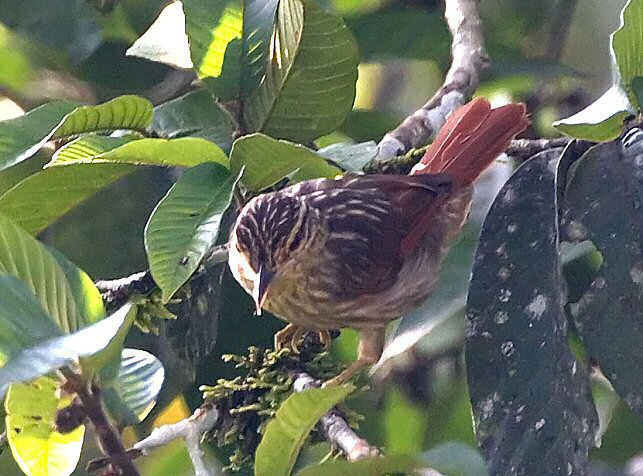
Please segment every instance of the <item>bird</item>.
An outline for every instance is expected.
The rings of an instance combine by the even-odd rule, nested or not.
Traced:
[[[275,349],[295,344],[304,332],[317,331],[327,345],[330,330],[353,328],[359,332],[358,359],[324,385],[338,385],[351,379],[358,371],[377,362],[383,353],[387,325],[421,304],[430,294],[438,280],[441,263],[466,221],[472,202],[473,184],[480,175],[530,123],[524,103],[513,103],[493,109],[486,98],[478,97],[451,114],[419,162],[408,175],[378,174],[367,175],[348,174],[336,177],[309,180],[253,197],[240,211],[230,234],[228,263],[234,277],[253,298],[259,316],[263,308],[290,324],[275,335]]]

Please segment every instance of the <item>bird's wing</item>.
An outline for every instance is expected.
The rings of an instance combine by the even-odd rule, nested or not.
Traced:
[[[300,187],[297,193],[324,216],[330,233],[326,248],[336,257],[339,285],[345,298],[359,295],[382,292],[394,284],[403,262],[403,246],[427,213],[447,196],[451,188],[451,180],[443,175],[396,176],[392,175],[374,175],[370,176],[349,176],[334,180],[323,180],[307,183],[304,188]]]

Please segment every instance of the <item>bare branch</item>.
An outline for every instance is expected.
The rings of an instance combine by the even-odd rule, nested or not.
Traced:
[[[353,430],[338,410],[331,410],[322,417],[319,422],[319,427],[326,439],[334,446],[341,449],[346,456],[348,460],[354,461],[374,456],[377,456],[381,454],[378,448],[371,445],[364,439],[359,437]],[[304,373],[299,373],[292,386],[296,392],[301,392],[311,388],[319,387],[320,383],[309,375]]]
[[[459,107],[466,103],[479,84],[481,75],[489,64],[489,59],[484,49],[481,20],[478,10],[479,0],[445,0],[445,18],[453,38],[452,45],[452,63],[442,86],[426,104],[416,111],[394,130],[386,134],[378,146],[378,161],[384,161],[394,156],[406,153],[409,149],[421,146],[443,125],[448,115]]]
[[[126,277],[112,280],[102,280],[95,283],[101,294],[105,303],[108,308],[117,307],[121,306],[132,296],[136,294],[145,295],[157,288],[149,270],[146,271],[138,272]],[[202,261],[202,269],[195,274],[205,272],[213,266],[227,261],[228,253],[227,244],[215,246],[209,249]]]

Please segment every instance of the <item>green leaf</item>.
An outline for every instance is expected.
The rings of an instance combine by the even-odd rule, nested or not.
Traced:
[[[63,270],[58,262],[44,246],[10,220],[4,216],[0,214],[0,273],[7,273],[25,282],[30,291],[36,295],[45,311],[52,317],[62,331],[66,333],[72,332],[84,326],[85,318],[79,312],[75,302],[74,295]]]
[[[102,393],[105,402],[111,414],[119,425],[126,426],[135,425],[143,421],[153,408],[164,381],[165,373],[163,366],[157,358],[145,351],[136,349],[123,349],[117,376],[108,387],[103,386]]]
[[[207,90],[201,89],[167,102],[156,107],[152,130],[161,136],[167,138],[186,136],[199,137],[213,142],[226,152],[229,152],[232,145],[232,137],[235,127],[231,117],[215,100]]]
[[[136,166],[129,164],[121,164],[103,163],[97,164],[71,163],[60,166],[48,168],[28,177],[0,196],[0,212],[10,218],[30,233],[35,234],[40,232],[50,225],[57,219],[83,201],[122,177],[136,170]]]
[[[133,321],[137,308],[132,304],[126,304],[113,314],[96,323],[69,334],[48,337],[41,335],[36,343],[32,337],[32,344],[23,349],[18,350],[14,347],[7,360],[0,369],[0,396],[4,395],[11,383],[28,381],[51,372],[56,369],[69,365],[81,358],[96,355],[97,359],[93,361],[94,369],[98,369],[111,358],[115,350],[119,356],[123,339],[123,329],[127,330]],[[34,326],[24,321],[29,319],[30,315],[26,316],[13,315],[4,320],[2,325],[13,330],[15,335],[27,336]],[[0,336],[5,346],[7,337]]]
[[[467,374],[476,432],[491,474],[556,474],[585,471],[589,449],[593,447],[597,418],[588,386],[587,374],[582,363],[577,361],[568,345],[558,234],[557,182],[561,173],[557,170],[561,154],[557,149],[538,154],[522,165],[499,192],[484,222],[474,263],[466,310],[466,354]]]
[[[57,411],[69,405],[72,400],[72,396],[57,397],[57,381],[49,377],[42,377],[30,383],[12,385],[5,402],[7,436],[13,457],[23,472],[30,476],[65,476],[72,473],[79,461],[86,428],[82,425],[65,435],[53,430]]]
[[[123,95],[101,104],[94,106],[83,106],[76,109],[71,113],[67,115],[53,132],[52,138],[66,137],[83,133],[109,131],[120,129],[124,129],[142,132],[151,124],[153,117],[153,106],[149,100],[135,95]]]
[[[473,448],[466,444],[454,442],[449,442],[422,453],[422,459],[432,468],[447,476],[484,476],[489,474],[483,459],[479,453]]]
[[[241,90],[244,96],[256,90],[264,76],[270,48],[270,42],[274,29],[276,12],[279,4],[279,0],[245,0],[244,5],[243,32],[243,51],[241,55],[242,66],[241,79]]]
[[[97,322],[106,316],[106,312],[101,293],[96,286],[91,278],[82,270],[69,260],[59,251],[49,247],[48,250],[53,256],[61,267],[70,285],[73,296],[79,312],[83,317],[85,322],[89,324]]]
[[[308,466],[296,473],[296,476],[345,476],[349,475],[370,476],[383,476],[391,474],[414,474],[415,470],[425,467],[417,458],[405,455],[386,455],[388,456],[370,458],[357,461],[335,460],[327,461],[323,463]]]
[[[361,172],[364,166],[370,163],[377,156],[377,144],[373,141],[369,141],[358,144],[353,144],[339,143],[333,144],[318,150],[317,153],[336,164],[346,171],[351,172]]]
[[[188,69],[193,67],[189,49],[188,38],[185,31],[185,18],[182,2],[172,2],[163,9],[158,17],[142,36],[141,35],[126,52],[126,56],[134,56],[166,64],[178,68]]]
[[[52,102],[36,108],[17,118],[4,121],[0,121],[0,170],[10,167],[34,155],[49,139],[52,131],[61,121],[63,117],[76,109],[77,104],[59,101],[61,102]]]
[[[611,44],[612,52],[619,74],[621,83],[627,92],[630,101],[640,109],[643,105],[638,103],[638,99],[636,94],[632,87],[633,80],[637,77],[643,76],[643,37],[641,33],[643,30],[643,0],[629,0],[621,12],[621,23],[619,27],[611,36]]]
[[[581,111],[567,118],[554,122],[553,126],[565,134],[575,138],[593,141],[604,141],[611,140],[619,136],[622,132],[625,118],[634,112],[626,94],[620,86],[614,86],[593,103]]]
[[[262,134],[253,134],[239,139],[234,143],[230,157],[230,168],[236,172],[243,170],[242,182],[250,191],[261,191],[273,185],[294,172],[301,171],[310,178],[317,177],[326,177],[331,178],[343,172],[341,170],[329,164],[320,156],[313,151],[300,145],[271,138]]]
[[[62,335],[62,331],[44,311],[41,304],[33,293],[24,282],[8,274],[0,274],[0,366],[4,366],[15,354],[43,340]]]
[[[165,139],[149,138],[134,140],[120,138],[98,137],[84,137],[73,141],[55,153],[47,167],[76,163],[92,163],[115,162],[143,165],[191,167],[206,162],[214,162],[227,166],[228,162],[227,156],[220,147],[208,140],[196,137],[189,137],[173,139]]]
[[[186,30],[189,41],[191,58],[198,77],[203,80],[207,88],[211,90],[215,96],[226,99],[230,99],[236,96],[240,88],[243,23],[243,0],[226,0],[215,2],[204,0],[183,0],[186,23]]]
[[[162,299],[165,304],[179,288],[186,282],[196,269],[206,252],[215,242],[218,236],[220,223],[224,213],[231,203],[233,189],[238,179],[238,174],[231,174],[222,166],[215,164],[203,164],[192,169],[187,170],[159,203],[151,215],[145,230],[145,246],[152,276],[162,291]]]
[[[41,106],[18,118],[0,122],[0,170],[16,164],[32,156],[49,140],[84,133],[124,129],[143,131],[152,123],[153,108],[149,100],[136,96],[121,96],[98,106],[80,106],[67,102],[55,102]]]
[[[273,420],[268,423],[255,455],[255,475],[260,476],[285,476],[290,475],[297,456],[310,432],[319,419],[333,407],[345,399],[356,388],[351,385],[341,385],[343,386],[310,389],[300,393],[293,393],[279,408]]]
[[[590,240],[602,254],[602,262],[589,286],[576,302],[569,305],[578,332],[590,355],[597,360],[603,372],[618,393],[639,417],[643,418],[643,353],[643,333],[637,331],[643,321],[643,223],[641,211],[643,207],[643,136],[639,136],[637,142],[628,141],[629,147],[623,147],[620,140],[593,147],[578,161],[566,190],[561,228],[568,241]]]
[[[244,115],[250,130],[264,132],[271,136],[304,142],[312,140],[334,130],[341,125],[353,105],[357,75],[358,53],[356,44],[341,18],[324,11],[312,1],[286,0],[280,2],[277,15],[276,40],[272,42],[268,67],[264,79],[256,92],[248,98]]]

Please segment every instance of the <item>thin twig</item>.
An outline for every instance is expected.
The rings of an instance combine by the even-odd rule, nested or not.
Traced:
[[[410,116],[398,127],[385,135],[378,145],[378,161],[384,161],[396,155],[402,155],[411,149],[425,144],[434,133],[438,131],[445,121],[447,116],[467,101],[479,84],[481,75],[489,66],[489,59],[484,49],[481,20],[478,10],[479,0],[445,0],[445,18],[453,38],[451,50],[452,54],[452,63],[442,86],[428,102]]]
[[[108,457],[108,462],[118,468],[122,476],[139,476],[139,473],[124,447],[120,436],[118,432],[110,423],[104,408],[99,387],[95,385],[88,386],[81,378],[70,371],[66,370],[62,372],[71,388],[75,392],[89,419],[100,442],[101,448]]]
[[[335,447],[340,448],[346,456],[347,459],[353,461],[379,455],[381,454],[378,448],[373,446],[367,441],[356,434],[339,411],[334,409],[323,415],[319,422],[319,427],[328,442]],[[315,388],[320,386],[319,382],[306,373],[299,373],[292,386],[296,392],[301,392],[311,388]]]
[[[148,455],[150,451],[166,445],[175,440],[180,439],[184,440],[194,467],[196,476],[211,476],[216,473],[209,468],[204,458],[204,454],[200,446],[202,436],[214,427],[218,418],[218,408],[208,405],[204,405],[195,410],[191,416],[176,423],[164,425],[154,429],[149,436],[139,441],[126,451],[129,457],[133,459]],[[91,461],[87,468],[88,473],[102,469],[110,462],[108,458],[100,458]]]

